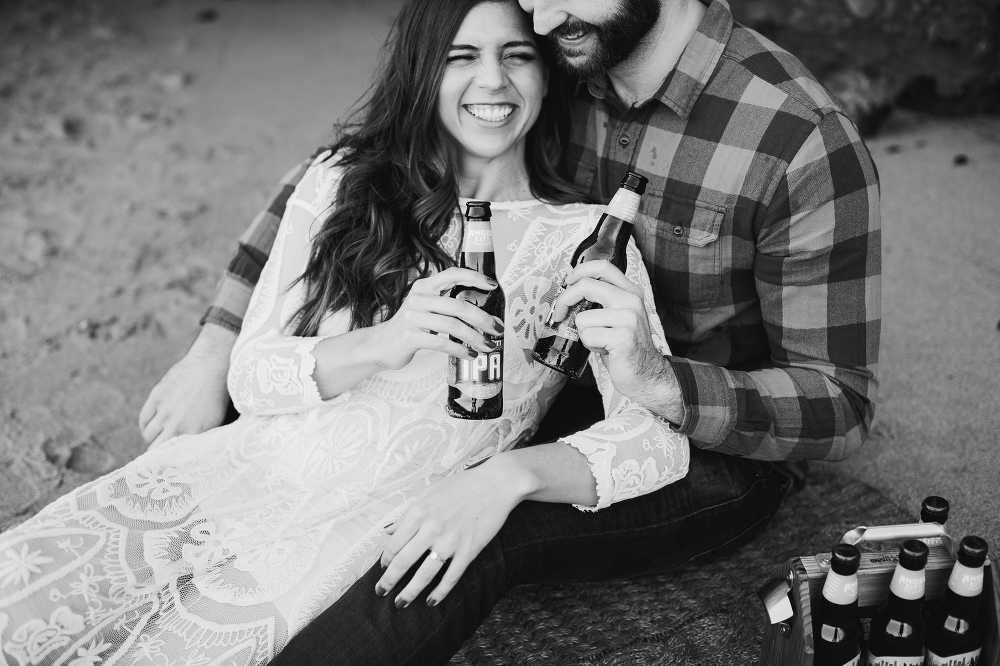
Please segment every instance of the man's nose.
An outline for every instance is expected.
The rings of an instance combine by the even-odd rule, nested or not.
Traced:
[[[558,10],[556,6],[558,3],[551,0],[519,0],[521,7],[526,11],[532,14],[534,32],[540,35],[546,35],[554,29],[566,21],[568,17],[567,12]]]

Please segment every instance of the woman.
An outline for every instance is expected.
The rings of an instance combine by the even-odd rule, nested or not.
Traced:
[[[594,227],[601,209],[572,202],[580,195],[555,174],[560,122],[557,95],[546,96],[547,70],[525,14],[510,0],[413,0],[403,9],[390,35],[389,58],[360,117],[337,145],[318,156],[292,196],[233,353],[228,387],[242,417],[228,426],[163,442],[116,472],[76,489],[0,539],[0,653],[18,664],[263,664],[376,561],[397,525],[415,525],[407,511],[414,501],[464,474],[498,475],[504,452],[530,436],[564,379],[528,357],[574,246]],[[504,415],[495,421],[461,421],[444,415],[446,357],[491,349],[482,333],[497,324],[472,306],[441,296],[456,284],[493,288],[482,275],[454,267],[463,222],[457,212],[461,197],[491,200],[500,281],[506,295]],[[595,508],[663,486],[687,472],[687,442],[615,390],[600,362],[593,363],[609,418],[565,440],[589,459],[598,488]],[[643,289],[650,325],[662,351],[667,352],[640,257],[631,246],[628,277]],[[421,528],[393,539],[423,550],[439,548]],[[433,554],[438,566],[463,554],[457,550]],[[448,332],[466,344],[455,343],[434,332]]]

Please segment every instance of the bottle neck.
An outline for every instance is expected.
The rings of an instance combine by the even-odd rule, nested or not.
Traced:
[[[960,562],[956,562],[953,568],[948,584],[948,590],[958,596],[967,598],[978,597],[982,590],[984,573],[983,567],[967,567]]]
[[[925,574],[924,570],[914,571],[907,569],[901,564],[897,564],[890,586],[890,593],[900,600],[907,601],[913,601],[923,599],[925,592]]]
[[[633,223],[637,215],[641,198],[639,194],[623,187],[618,190],[607,207],[606,214],[617,218],[630,224]]]
[[[823,590],[823,597],[832,604],[838,606],[848,606],[852,604],[856,604],[858,596],[858,584],[856,574],[848,575],[847,576],[836,573],[831,569],[827,574]]]
[[[495,259],[493,249],[492,231],[489,220],[466,220],[462,249],[459,261],[459,267],[474,270],[492,278],[496,279]]]

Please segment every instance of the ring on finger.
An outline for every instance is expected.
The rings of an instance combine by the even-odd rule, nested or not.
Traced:
[[[428,559],[435,560],[443,564],[448,559],[443,557],[433,550],[429,551]]]

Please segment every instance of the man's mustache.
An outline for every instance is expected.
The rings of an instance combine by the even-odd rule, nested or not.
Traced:
[[[554,38],[567,37],[578,34],[590,32],[594,30],[594,26],[579,19],[571,18],[552,30],[548,35]]]

